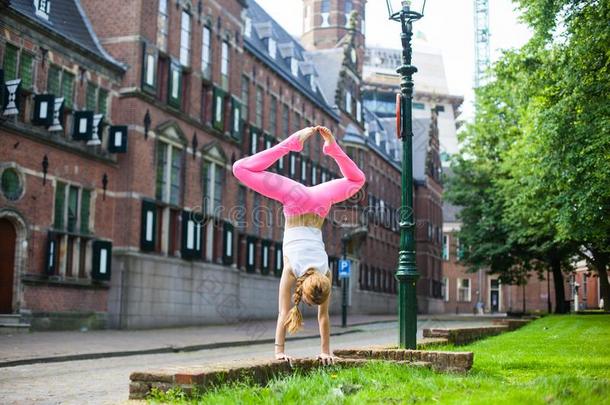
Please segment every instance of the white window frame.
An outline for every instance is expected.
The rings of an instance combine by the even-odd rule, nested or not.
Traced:
[[[450,235],[448,234],[443,234],[442,252],[442,256],[443,260],[448,261],[449,261],[450,257],[449,249],[450,243]]]
[[[352,112],[352,96],[351,92],[347,91],[346,90],[345,97],[345,109],[348,114],[351,114]]]
[[[298,77],[299,66],[298,61],[295,57],[291,57],[290,60],[290,66],[291,72],[293,76]]]
[[[296,158],[295,156],[291,154],[290,157],[290,175],[293,176],[296,174]]]
[[[229,47],[228,42],[224,39],[221,46],[221,85],[223,89],[227,90],[229,85]]]
[[[251,37],[252,29],[252,22],[251,18],[247,17],[245,17],[244,30],[244,35],[249,38]]]
[[[159,0],[158,17],[157,22],[158,26],[157,39],[157,44],[159,48],[163,51],[167,51],[168,39],[168,29],[169,21],[168,4],[170,0]]]
[[[207,178],[204,178],[204,182],[209,182],[209,184],[204,184],[204,187],[208,189],[209,194],[205,197],[209,200],[206,205],[206,214],[211,215],[216,212],[219,207],[215,207],[217,189],[216,191],[216,171],[223,167],[223,165],[217,161],[208,158],[204,158],[204,164],[206,163],[209,165],[208,168]]]
[[[457,288],[456,292],[457,296],[457,301],[460,302],[471,302],[471,294],[472,284],[470,278],[458,278],[457,281]],[[462,287],[462,281],[464,280],[468,280],[467,299],[463,300],[460,299],[460,289],[461,289],[466,287]]]
[[[180,63],[184,66],[190,66],[191,42],[191,16],[186,10],[182,10],[181,15],[181,20],[180,53]]]
[[[305,159],[302,159],[301,162],[301,180],[304,181],[307,179],[307,163]]]
[[[276,59],[277,49],[277,44],[275,40],[271,37],[269,37],[268,40],[268,52],[270,56],[272,59]]]

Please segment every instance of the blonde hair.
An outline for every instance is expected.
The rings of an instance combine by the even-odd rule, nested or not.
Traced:
[[[284,323],[285,326],[291,335],[297,332],[303,327],[303,320],[302,315],[298,307],[303,295],[307,296],[309,301],[319,305],[325,302],[329,298],[331,287],[330,280],[319,272],[314,268],[309,268],[301,277],[297,278],[295,289],[293,296],[294,307],[290,311]]]

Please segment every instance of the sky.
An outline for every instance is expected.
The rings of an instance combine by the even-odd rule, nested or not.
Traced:
[[[426,4],[425,16],[414,24],[414,32],[421,31],[426,40],[426,47],[439,49],[443,56],[449,90],[451,94],[465,96],[462,119],[470,119],[473,114],[474,52],[474,0],[428,0]],[[501,50],[521,46],[530,38],[531,33],[528,27],[518,21],[519,14],[511,0],[489,0],[490,9],[491,57],[494,62],[501,54]],[[386,4],[385,0],[368,0],[366,7],[366,45],[393,48],[400,48],[400,23],[388,21]],[[302,0],[257,0],[260,5],[291,34],[298,37],[302,31]],[[417,77],[415,76],[415,86],[417,86]],[[418,44],[414,42],[415,50]]]

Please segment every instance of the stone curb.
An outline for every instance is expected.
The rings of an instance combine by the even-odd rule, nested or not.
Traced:
[[[342,349],[334,350],[335,355],[351,359],[368,359],[387,360],[395,362],[420,363],[429,364],[432,369],[436,371],[447,372],[455,372],[464,373],[468,371],[472,368],[474,356],[473,352],[455,352],[439,351],[417,350],[390,348],[375,348],[373,349]]]
[[[239,381],[249,380],[257,384],[265,384],[275,377],[291,374],[296,371],[308,372],[318,368],[325,367],[317,358],[303,358],[293,360],[291,367],[286,361],[272,360],[259,360],[247,362],[239,361],[206,366],[184,367],[172,367],[154,371],[140,372],[133,372],[130,376],[129,399],[144,399],[154,387],[165,392],[172,388],[179,387],[189,396],[196,387],[200,392],[218,385]],[[338,359],[333,367],[354,367],[361,366],[369,361],[365,359]],[[424,363],[417,363],[416,367],[424,367]]]
[[[462,345],[488,337],[497,335],[504,332],[513,331],[523,326],[532,321],[532,319],[514,319],[499,319],[493,320],[494,326],[469,327],[455,328],[427,328],[423,330],[423,334],[424,338],[446,338],[449,344]]]

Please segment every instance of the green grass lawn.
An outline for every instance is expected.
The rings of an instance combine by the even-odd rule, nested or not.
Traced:
[[[424,369],[416,369],[384,362],[375,362],[361,368],[345,369],[329,369],[274,380],[264,387],[242,383],[220,388],[187,401],[177,392],[152,396],[149,402],[224,404],[249,403],[280,404],[292,403],[299,404],[423,403],[464,404],[610,404],[610,315],[568,315],[544,317],[527,325],[518,331],[506,333],[465,346],[444,348],[444,350],[471,351],[475,353],[473,369],[465,375],[439,373]]]

